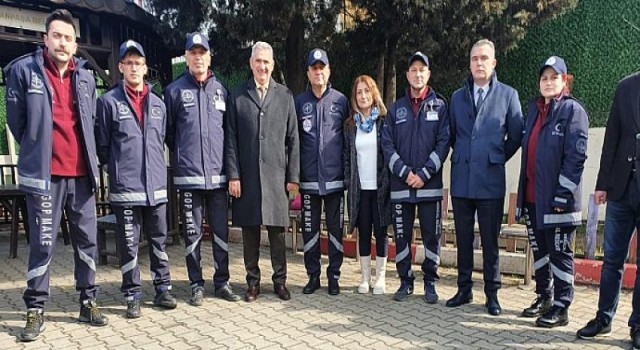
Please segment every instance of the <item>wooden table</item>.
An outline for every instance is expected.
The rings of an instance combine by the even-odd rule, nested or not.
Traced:
[[[19,210],[22,209],[23,220],[25,229],[25,232],[28,232],[28,224],[26,206],[26,195],[19,189],[17,184],[2,184],[0,187],[0,204],[10,211],[11,217],[10,253],[10,258],[16,258],[17,256],[18,233],[19,227]]]

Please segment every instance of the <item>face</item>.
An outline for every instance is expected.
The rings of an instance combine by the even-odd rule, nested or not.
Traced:
[[[44,43],[47,48],[50,55],[53,60],[59,63],[65,63],[69,62],[76,51],[77,47],[75,30],[73,26],[60,20],[55,20],[50,23],[48,32],[44,36]]]
[[[273,54],[268,50],[256,50],[250,60],[250,65],[254,78],[261,86],[269,82],[274,67]]]
[[[420,60],[415,60],[410,66],[406,74],[407,79],[412,89],[420,91],[427,86],[428,81],[430,77],[430,71],[428,67]]]
[[[360,111],[365,112],[371,109],[373,102],[373,98],[372,93],[368,85],[364,82],[358,82],[356,88],[356,102],[358,107]]]
[[[189,50],[185,52],[185,56],[187,65],[192,75],[199,75],[206,74],[210,66],[211,62],[211,56],[207,50],[200,46],[194,46]]]
[[[319,87],[323,87],[327,85],[329,80],[330,73],[330,69],[328,65],[324,65],[322,62],[317,62],[308,68],[307,74],[310,84],[313,86]]]
[[[542,96],[546,99],[551,99],[557,97],[564,89],[566,85],[562,74],[556,73],[554,69],[550,67],[546,67],[543,71],[542,75],[540,76],[539,83],[540,92]]]
[[[470,70],[472,74],[474,81],[479,81],[484,82],[488,81],[493,73],[497,63],[494,50],[490,46],[486,45],[481,45],[472,49],[471,53],[470,64]]]
[[[144,82],[144,77],[147,72],[147,68],[145,59],[138,54],[132,52],[127,54],[119,64],[119,69],[122,74],[126,84],[132,87],[137,87],[141,86]]]

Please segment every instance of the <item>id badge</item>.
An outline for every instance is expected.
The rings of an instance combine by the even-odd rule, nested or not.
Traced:
[[[223,112],[226,111],[226,105],[224,101],[218,100],[216,101],[215,102],[215,108],[218,110]]]
[[[438,113],[439,112],[433,111],[428,111],[426,115],[426,120],[429,121],[437,121],[439,120]]]

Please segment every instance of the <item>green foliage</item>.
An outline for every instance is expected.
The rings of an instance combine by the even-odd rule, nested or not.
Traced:
[[[590,114],[592,127],[605,125],[614,92],[618,81],[625,76],[638,70],[638,52],[640,52],[640,3],[636,0],[602,1],[598,0],[581,0],[575,10],[554,20],[529,29],[524,40],[520,42],[517,49],[504,53],[498,57],[498,75],[501,80],[517,89],[524,104],[527,100],[539,95],[538,80],[539,67],[550,55],[557,55],[563,57],[567,63],[569,71],[575,78],[572,91],[573,95],[582,101]]]

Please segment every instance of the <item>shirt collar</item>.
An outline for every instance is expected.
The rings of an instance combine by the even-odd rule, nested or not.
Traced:
[[[256,89],[260,89],[258,88],[262,87],[265,89],[263,90],[268,90],[269,85],[269,81],[268,81],[263,85],[259,84],[254,78],[255,86],[256,84]]]

